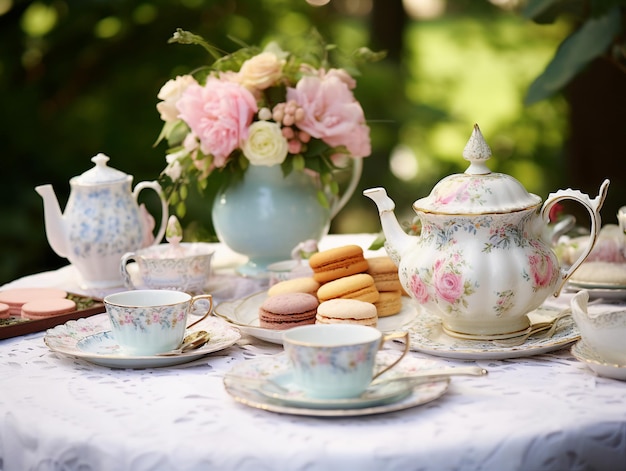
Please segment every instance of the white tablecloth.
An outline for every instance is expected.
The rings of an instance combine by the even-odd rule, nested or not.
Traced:
[[[626,383],[597,376],[573,358],[568,349],[527,358],[504,360],[463,361],[432,357],[412,351],[409,355],[446,365],[476,364],[489,370],[489,376],[481,378],[454,377],[444,397],[422,406],[388,414],[350,418],[322,418],[282,415],[247,407],[234,401],[223,388],[222,377],[236,362],[280,353],[281,347],[244,336],[237,345],[186,365],[140,370],[111,369],[51,352],[43,342],[43,332],[0,341],[0,471],[131,470],[135,471],[218,470],[373,470],[611,470],[626,469]],[[229,277],[224,266],[214,281],[225,299],[258,288],[257,281]],[[66,283],[72,269],[68,268],[23,279],[8,286],[18,286]],[[323,241],[322,247],[356,242],[367,248],[373,236],[333,236]]]

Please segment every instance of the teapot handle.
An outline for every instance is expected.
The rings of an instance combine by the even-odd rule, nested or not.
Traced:
[[[156,192],[161,202],[161,221],[159,229],[151,245],[159,244],[164,236],[169,215],[168,205],[161,187],[157,181],[145,181],[137,184],[133,190],[132,194],[136,202],[138,201],[139,193],[145,189],[151,189]]]
[[[550,193],[541,209],[541,217],[546,226],[549,221],[549,214],[552,207],[558,202],[565,199],[570,199],[578,202],[586,208],[591,218],[590,239],[585,250],[573,264],[566,270],[561,269],[561,278],[554,294],[555,297],[559,295],[564,285],[573,273],[585,260],[593,248],[598,237],[601,227],[601,223],[600,210],[608,193],[609,180],[605,179],[600,188],[599,194],[596,198],[592,199],[588,195],[576,190],[569,189],[565,190],[559,190],[554,193]]]
[[[352,171],[350,181],[345,191],[341,197],[331,206],[330,217],[331,219],[335,217],[338,212],[345,206],[353,194],[360,180],[362,174],[363,166],[363,158],[353,158]]]

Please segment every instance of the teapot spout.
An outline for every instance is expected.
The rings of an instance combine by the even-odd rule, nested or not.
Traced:
[[[371,188],[363,191],[363,195],[373,200],[378,209],[382,227],[385,237],[385,247],[389,256],[397,266],[399,265],[401,256],[409,246],[414,237],[409,235],[403,230],[394,213],[395,205],[393,201],[387,194],[384,188],[379,187],[377,188]]]
[[[51,184],[36,186],[35,191],[42,197],[44,205],[44,220],[46,233],[49,244],[56,254],[63,258],[67,258],[67,238],[62,215],[59,204]]]

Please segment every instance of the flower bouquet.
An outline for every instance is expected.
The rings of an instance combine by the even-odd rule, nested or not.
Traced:
[[[161,182],[169,202],[181,218],[186,212],[185,202],[190,184],[197,184],[201,193],[208,185],[209,177],[216,171],[226,176],[214,199],[211,216],[218,239],[234,251],[248,256],[248,263],[238,271],[242,274],[253,275],[263,272],[270,263],[290,258],[292,248],[307,240],[318,240],[327,233],[331,219],[346,202],[356,187],[362,168],[362,158],[371,154],[370,134],[361,105],[352,93],[357,83],[348,69],[330,66],[329,56],[334,47],[325,44],[316,33],[307,43],[307,50],[297,53],[284,50],[274,41],[263,48],[245,46],[231,54],[222,55],[199,36],[179,29],[169,42],[202,45],[214,58],[212,64],[168,81],[159,92],[157,108],[165,123],[158,141],[165,139],[169,146]],[[336,175],[344,168],[352,169],[352,178],[341,196]],[[371,60],[383,57],[362,47],[353,57],[357,60]]]
[[[201,191],[206,188],[208,176],[215,171],[231,170],[230,175],[241,175],[250,166],[281,166],[283,174],[307,170],[319,179],[319,203],[328,206],[328,195],[337,195],[338,187],[333,178],[333,171],[345,165],[345,159],[360,159],[371,154],[370,135],[362,107],[352,94],[357,82],[346,68],[335,68],[329,65],[328,53],[335,48],[326,44],[316,35],[311,48],[300,55],[281,49],[274,41],[262,49],[254,46],[245,46],[231,54],[223,55],[197,35],[178,29],[169,42],[201,45],[213,56],[214,62],[209,66],[198,68],[194,72],[168,81],[159,91],[157,108],[164,123],[157,144],[165,139],[168,144],[165,167],[161,180],[169,201],[180,217],[184,216],[188,185],[196,181]],[[384,55],[362,47],[353,56],[354,61],[377,60]]]

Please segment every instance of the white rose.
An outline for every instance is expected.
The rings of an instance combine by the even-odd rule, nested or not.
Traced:
[[[248,138],[244,141],[242,149],[245,156],[249,160],[252,165],[263,166],[271,166],[277,164],[281,164],[286,158],[288,151],[288,142],[282,134],[280,126],[276,122],[262,121],[255,121],[249,128],[249,133]]]
[[[240,83],[247,88],[263,90],[271,86],[279,80],[282,74],[283,65],[285,61],[272,52],[263,52],[247,60],[243,63],[238,75]]]
[[[195,79],[190,75],[185,75],[183,76],[177,76],[176,78],[165,83],[158,93],[157,98],[164,101],[159,102],[156,107],[160,114],[162,120],[166,122],[178,120],[179,112],[176,105],[182,94],[190,84],[197,83]]]

